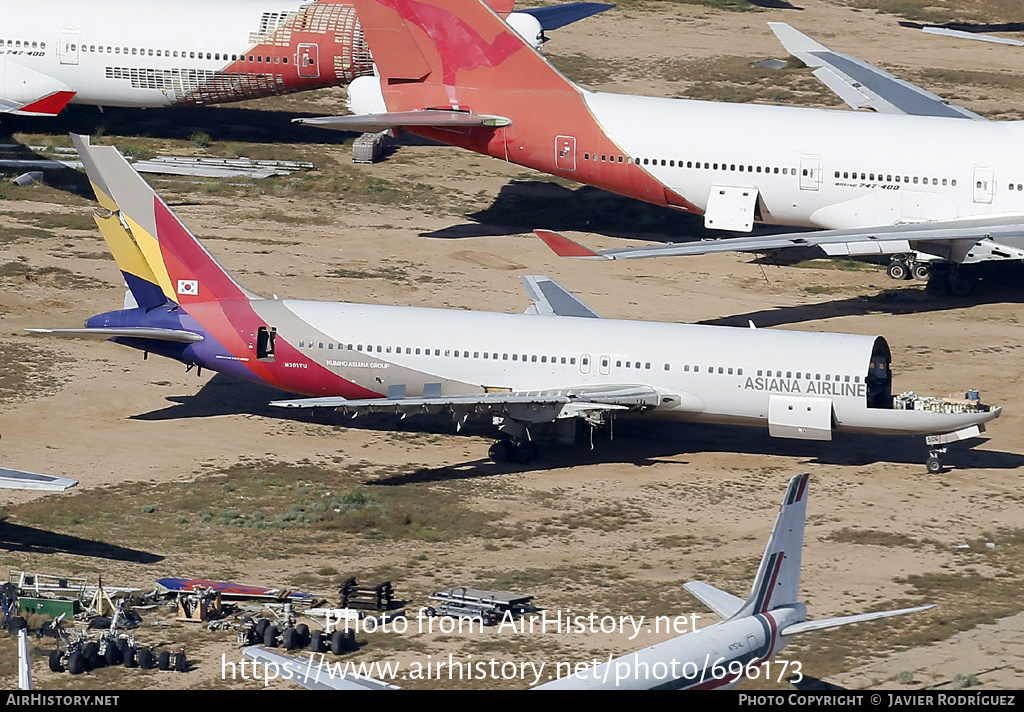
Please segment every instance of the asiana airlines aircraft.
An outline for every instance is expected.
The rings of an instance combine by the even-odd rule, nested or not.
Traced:
[[[89,317],[82,329],[42,329],[49,334],[107,339],[141,350],[308,397],[275,402],[284,407],[326,407],[354,413],[381,411],[402,413],[449,412],[460,424],[473,415],[491,417],[502,435],[488,452],[494,460],[532,461],[537,455],[533,432],[546,425],[583,420],[596,427],[617,416],[659,417],[695,422],[767,427],[772,436],[827,441],[835,431],[887,435],[928,434],[930,471],[943,469],[939,456],[947,443],[977,435],[1001,410],[974,397],[953,400],[894,393],[889,348],[884,337],[603,319],[552,280],[542,277],[523,278],[535,304],[523,314],[264,298],[245,289],[230,276],[114,147],[91,145],[87,137],[72,137],[103,211],[94,217],[130,290],[125,308]]]

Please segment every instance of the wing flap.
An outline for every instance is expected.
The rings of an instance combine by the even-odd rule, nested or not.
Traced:
[[[641,385],[611,385],[599,387],[585,387],[545,391],[521,392],[491,392],[475,394],[434,397],[386,398],[349,400],[338,397],[330,397],[273,401],[272,406],[291,408],[333,408],[343,412],[355,414],[385,412],[405,415],[449,411],[456,413],[490,413],[528,422],[549,422],[557,419],[575,417],[585,418],[611,411],[639,411],[657,407],[662,402],[662,394],[650,387]]]

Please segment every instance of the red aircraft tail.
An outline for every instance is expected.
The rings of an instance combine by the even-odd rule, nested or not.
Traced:
[[[354,0],[365,36],[379,72],[386,105],[391,112],[438,108],[468,110],[484,113],[495,113],[492,109],[473,106],[482,102],[492,105],[501,102],[499,95],[517,91],[578,93],[576,87],[535,51],[489,7],[479,0]]]

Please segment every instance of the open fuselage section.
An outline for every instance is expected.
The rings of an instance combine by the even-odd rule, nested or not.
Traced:
[[[145,107],[226,102],[336,85],[373,70],[353,7],[296,0],[176,0],[170,3],[153,0],[108,0],[86,3],[69,0],[42,0],[28,3],[8,3],[0,36],[0,69],[10,78],[23,67],[35,73],[26,80],[43,86],[56,80],[77,93],[72,103]],[[14,88],[5,83],[6,91],[32,91],[30,87]]]
[[[869,432],[931,433],[954,429],[989,419],[988,414],[893,410],[889,347],[881,337],[841,334],[370,305],[267,299],[196,302],[187,308],[148,311],[145,324],[199,331],[205,340],[190,345],[147,344],[121,339],[127,344],[306,395],[396,399],[508,392],[535,392],[606,386],[647,386],[662,395],[655,412],[690,421],[748,425],[772,425],[774,435],[828,438],[833,429]],[[141,325],[135,316],[119,317],[125,311],[92,318],[88,326]],[[235,332],[209,326],[231,322]]]

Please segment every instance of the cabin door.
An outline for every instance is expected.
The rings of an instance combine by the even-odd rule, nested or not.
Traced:
[[[800,186],[801,190],[818,191],[822,182],[822,169],[820,156],[803,154],[800,158]]]
[[[989,167],[976,167],[974,173],[974,203],[989,204],[993,201],[995,187],[994,182],[994,169]]]
[[[576,171],[576,141],[575,137],[569,136],[557,136],[555,140],[556,158],[555,162],[556,166],[559,170]]]
[[[59,47],[60,63],[66,65],[79,65],[79,52],[80,30],[74,29],[61,29],[60,34]]]
[[[307,78],[317,78],[320,76],[319,69],[318,45],[314,43],[300,43],[297,48],[296,62],[298,66],[298,72],[300,77]]]

